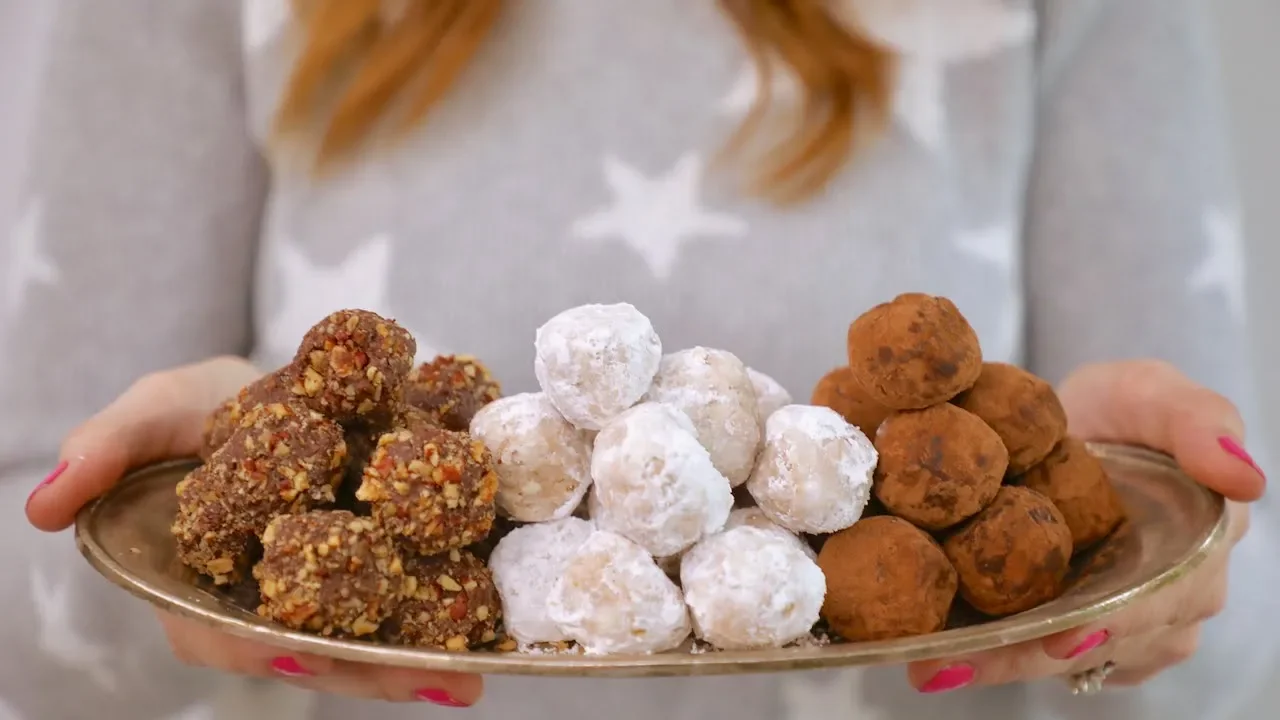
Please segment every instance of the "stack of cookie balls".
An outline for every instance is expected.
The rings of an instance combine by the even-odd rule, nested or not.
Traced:
[[[946,299],[913,292],[877,306],[853,321],[847,334],[849,364],[829,372],[814,388],[812,403],[831,408],[873,438],[878,457],[872,492],[882,511],[826,538],[817,559],[828,583],[822,613],[832,629],[846,640],[881,640],[943,630],[956,597],[986,616],[997,617],[1027,611],[1062,594],[1072,556],[1108,536],[1124,519],[1124,510],[1103,468],[1079,440],[1068,435],[1063,408],[1050,384],[1013,365],[983,361],[977,335],[953,303]]]
[[[498,481],[490,451],[466,432],[473,414],[500,395],[499,385],[475,359],[445,355],[414,369],[416,343],[408,332],[391,320],[357,309],[331,314],[308,331],[291,363],[239,391],[208,419],[201,456],[203,464],[177,484],[178,512],[172,527],[181,561],[222,587],[257,582],[260,615],[293,629],[340,637],[377,639],[391,643],[462,650],[495,640],[501,607],[489,570],[468,548],[486,539],[493,525]]]

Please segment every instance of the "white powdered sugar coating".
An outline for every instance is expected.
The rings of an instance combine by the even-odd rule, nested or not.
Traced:
[[[528,525],[514,529],[500,540],[492,552],[488,564],[503,605],[503,621],[506,632],[523,645],[570,640],[547,614],[547,599],[555,582],[560,578],[569,559],[573,557],[595,530],[591,522],[574,517],[570,517],[555,521]]]
[[[860,517],[868,500],[878,456],[872,443],[863,432],[829,408],[803,405],[788,405],[772,414],[766,424],[764,447],[747,486],[760,509],[773,521],[792,531],[818,534],[835,532],[853,525]]]
[[[762,432],[755,390],[745,365],[733,353],[701,347],[695,347],[665,355],[645,399],[668,404],[684,412],[692,422],[699,440],[708,451],[715,466],[735,487],[744,483],[750,474],[760,447]]]
[[[496,500],[498,509],[507,516],[522,522],[537,522],[560,519],[571,515],[582,501],[590,484],[591,435],[566,421],[544,393],[524,393],[497,399],[477,412],[470,425],[470,434],[489,449],[495,460],[499,482]]]
[[[745,507],[732,510],[725,526],[725,531],[742,526],[748,526],[778,534],[793,542],[810,558],[816,560],[817,554],[807,542],[796,534],[771,520],[759,507]]]
[[[612,526],[606,518],[607,512],[600,504],[594,487],[589,493],[586,501],[587,511],[587,516],[595,522],[598,527],[607,528]],[[654,558],[656,563],[661,570],[674,579],[678,579],[680,563],[683,553]]]
[[[655,557],[675,556],[703,537],[722,530],[734,502],[728,480],[715,468],[706,449],[699,443],[689,419],[680,411],[662,403],[646,402],[624,412],[607,425],[596,437],[591,469],[594,482],[592,517],[601,529],[609,530],[634,541]]]
[[[650,321],[633,306],[624,303],[609,305],[585,305],[561,312],[537,330],[535,341],[535,373],[540,387],[567,421],[582,429],[598,430],[618,414],[637,403],[649,387],[661,361],[662,353],[661,342]]]
[[[819,617],[826,590],[826,579],[819,567],[790,540],[779,533],[750,526],[740,526],[705,539],[687,552],[682,561],[680,575],[682,585],[697,637],[725,650],[780,647],[808,635]]]
[[[752,383],[756,395],[758,408],[758,415],[762,429],[770,415],[782,407],[792,404],[793,399],[790,393],[778,382],[768,375],[748,367],[747,371]]]
[[[596,530],[565,565],[547,600],[548,614],[563,634],[579,643],[590,654],[653,653],[677,648],[692,631],[682,592],[640,546],[615,533]]]

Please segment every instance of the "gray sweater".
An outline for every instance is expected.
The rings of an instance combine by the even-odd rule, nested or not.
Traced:
[[[854,314],[903,290],[950,295],[978,328],[987,358],[1019,361],[1055,381],[1082,362],[1146,356],[1164,358],[1251,410],[1238,218],[1220,139],[1219,102],[1203,18],[1190,0],[845,0],[903,59],[892,127],[814,202],[784,211],[740,194],[709,162],[756,92],[733,29],[708,0],[550,0],[509,4],[495,37],[422,131],[393,153],[369,153],[324,184],[264,162],[259,149],[289,61],[287,1],[169,0],[63,0],[52,31],[17,222],[0,271],[0,494],[13,512],[2,533],[0,720],[220,718],[250,706],[249,718],[420,718],[439,711],[334,700],[179,667],[169,656],[147,608],[101,582],[77,557],[67,536],[38,536],[17,518],[26,493],[51,467],[60,437],[144,373],[222,353],[246,353],[267,368],[285,361],[307,326],[336,307],[365,307],[398,317],[417,335],[422,352],[465,351],[486,359],[511,392],[532,388],[532,332],[540,322],[572,304],[628,300],[650,316],[670,349],[699,344],[729,349],[804,400],[819,375],[842,361],[844,329]],[[1265,504],[1234,563],[1229,611],[1209,625],[1199,657],[1137,690],[1076,700],[1056,682],[926,698],[911,692],[899,668],[758,677],[620,681],[491,678],[487,701],[457,717],[562,718],[608,711],[613,719],[727,717],[748,720],[945,716],[949,718],[1135,718],[1195,720],[1237,719],[1275,669],[1278,626],[1251,621],[1276,608],[1275,516]],[[784,103],[792,89],[784,80],[774,91]]]

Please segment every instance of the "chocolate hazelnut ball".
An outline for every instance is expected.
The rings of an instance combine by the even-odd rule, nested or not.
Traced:
[[[990,505],[946,540],[942,547],[958,573],[961,597],[978,611],[990,616],[1002,616],[1029,610],[1059,596],[1064,589],[1072,551],[1071,533],[1063,516],[1046,497],[1025,487],[1002,487]]]
[[[858,384],[854,378],[854,371],[849,366],[842,366],[829,372],[820,379],[813,391],[810,404],[829,408],[835,411],[851,424],[857,427],[869,436],[874,436],[879,424],[893,411],[872,399]]]
[[[1107,537],[1125,518],[1125,511],[1118,494],[1099,460],[1092,455],[1081,440],[1069,435],[1040,463],[1028,471],[1020,480],[1020,484],[1047,497],[1062,514],[1071,532],[1074,550],[1078,552]]]
[[[1007,453],[998,435],[976,416],[954,405],[941,404],[926,409],[894,413],[881,424],[874,443],[879,455],[873,488],[876,496],[889,512],[925,530],[939,531],[957,524],[977,514],[994,498],[1002,483],[1007,464]]]
[[[827,591],[821,614],[836,633],[850,641],[873,641],[925,634],[943,630],[959,585],[957,573],[937,543],[927,534],[901,519],[886,516],[863,519],[851,527],[829,536],[818,556],[818,564],[827,578]]]
[[[981,351],[977,334],[951,300],[919,293],[898,295],[893,301],[875,306],[850,324],[847,337],[849,362],[854,379],[870,399],[890,409],[918,409],[949,400],[974,384],[981,370]]]
[[[1067,421],[1065,412],[1052,386],[1047,382],[1029,372],[1011,364],[990,362],[983,364],[982,371],[973,387],[956,398],[954,403],[982,419],[1000,436],[1009,454],[1009,474],[1020,474],[1045,458],[1066,433]]]

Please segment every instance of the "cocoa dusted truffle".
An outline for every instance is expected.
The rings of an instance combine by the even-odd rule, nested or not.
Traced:
[[[263,560],[254,567],[253,574],[259,583],[262,603],[258,609],[258,614],[294,629],[312,631],[323,635],[364,636],[374,633],[391,613],[403,590],[405,578],[401,559],[386,533],[371,519],[358,517],[346,511],[315,511],[299,515],[282,515],[272,520],[263,534]]]
[[[1079,551],[1093,545],[1108,536],[1125,518],[1125,510],[1117,493],[1100,461],[1089,452],[1084,442],[1069,435],[1039,464],[1029,470],[1020,480],[1020,484],[1045,496],[1058,508],[1071,532],[1074,551]]]
[[[932,633],[943,630],[957,592],[958,582],[957,573],[937,543],[927,534],[901,519],[886,516],[867,518],[827,538],[818,557],[818,563],[827,579],[827,591],[821,614],[834,631],[849,641],[875,641]]]
[[[207,461],[214,452],[224,445],[233,432],[238,428],[245,414],[259,406],[275,403],[287,402],[292,399],[291,387],[292,381],[288,374],[290,367],[285,367],[264,376],[241,389],[236,395],[222,403],[206,420],[201,449],[199,453],[200,459]]]
[[[819,380],[812,393],[811,404],[830,408],[835,411],[851,424],[857,427],[869,436],[874,436],[879,425],[892,411],[871,398],[856,382],[852,368],[844,366],[830,371]]]
[[[231,437],[209,460],[177,485],[179,511],[171,529],[176,538],[179,556],[185,564],[223,584],[242,579],[252,559],[259,536],[273,516],[284,513],[296,513],[333,503],[347,453],[340,426],[298,404],[273,403],[251,410]]]
[[[405,394],[405,402],[424,411],[436,419],[437,424],[454,431],[468,431],[471,420],[479,409],[501,397],[501,386],[486,367],[474,357],[462,355],[443,355],[414,369],[409,376]]]
[[[363,475],[362,483],[356,494],[357,499],[371,504],[372,514],[410,553],[429,555],[464,547],[484,538],[490,532],[494,519],[498,479],[490,453],[483,445],[466,434],[430,427],[402,429],[382,435]]]
[[[1073,549],[1070,530],[1058,509],[1045,496],[1026,488],[1006,486],[1002,488],[989,506],[943,542],[944,551],[958,573],[961,597],[978,611],[990,616],[1002,616],[1029,610],[1059,596],[1063,591]]]
[[[949,299],[918,293],[901,294],[890,302],[877,305],[854,321],[849,328],[847,338],[849,359],[855,381],[871,400],[892,409],[918,409],[948,400],[972,386],[981,371],[981,350],[976,332]]]
[[[416,351],[416,342],[408,332],[393,321],[364,310],[342,310],[332,314],[310,329],[302,340],[294,360],[295,376],[291,391],[313,409],[343,423],[362,421],[378,425],[390,421],[403,400],[404,389]]]
[[[1007,453],[998,435],[975,415],[951,404],[941,404],[926,409],[894,413],[882,423],[874,441],[879,456],[874,485],[875,494],[888,511],[926,530],[939,532],[977,514],[996,496],[1006,471]]]
[[[1007,363],[985,362],[976,384],[954,400],[955,404],[976,415],[989,425],[1001,438],[1009,453],[1009,474],[1020,474],[1046,457],[1053,448],[1066,435],[1067,421],[1065,411],[1051,385],[1027,371]]]
[[[454,549],[446,553],[430,557],[411,557],[405,561],[406,579],[404,597],[384,627],[384,636],[388,641],[400,644],[460,651],[495,640],[497,622],[501,615],[500,600],[489,569],[470,552]]]

